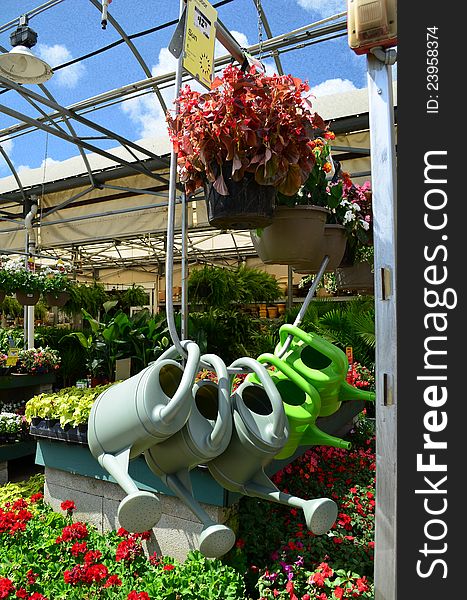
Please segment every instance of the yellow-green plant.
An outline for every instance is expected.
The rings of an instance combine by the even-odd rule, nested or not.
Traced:
[[[83,423],[87,423],[92,405],[100,393],[112,384],[97,386],[93,388],[79,388],[75,386],[66,388],[54,393],[43,393],[35,396],[26,403],[25,412],[25,416],[28,421],[31,421],[33,417],[59,419],[61,427],[68,425],[75,427]]]

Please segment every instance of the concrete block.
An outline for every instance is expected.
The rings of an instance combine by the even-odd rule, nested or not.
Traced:
[[[126,495],[117,484],[45,467],[45,481],[44,500],[57,512],[63,513],[59,505],[65,500],[73,500],[77,508],[72,520],[93,523],[101,533],[120,528],[117,516],[119,503]],[[162,517],[153,530],[151,538],[145,543],[145,551],[148,555],[156,551],[158,555],[167,555],[184,562],[189,551],[198,548],[200,535],[203,526],[183,502],[176,497],[157,494],[162,504]],[[225,523],[237,509],[237,505],[227,508],[223,508],[202,503],[202,507],[214,522]]]
[[[77,508],[73,514],[73,522],[82,521],[94,525],[99,532],[103,533],[103,512],[102,505],[103,501],[102,497],[82,492],[78,490],[72,490],[68,487],[64,487],[51,483],[46,480],[44,487],[44,500],[56,513],[65,514],[59,505],[65,500],[73,500]]]

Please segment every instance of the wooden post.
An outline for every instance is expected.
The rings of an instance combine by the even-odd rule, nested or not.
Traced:
[[[396,283],[395,186],[396,182],[395,165],[394,121],[391,66],[370,53],[367,60],[371,154],[371,166],[373,197],[375,268],[376,371],[376,514],[375,537],[375,600],[394,600],[396,596],[397,458],[397,411],[396,378],[397,342],[396,319]]]

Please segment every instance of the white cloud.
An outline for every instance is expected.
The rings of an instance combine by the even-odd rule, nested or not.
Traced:
[[[350,80],[346,79],[335,78],[327,80],[317,85],[318,86],[311,87],[311,91],[314,96],[318,98],[323,96],[340,93],[352,91],[357,89],[356,87]]]
[[[43,44],[37,44],[37,55],[44,60],[52,67],[68,62],[73,58],[69,50],[64,45],[58,44],[51,46]],[[51,81],[62,87],[69,88],[73,88],[77,85],[79,81],[84,75],[86,71],[84,64],[80,63],[76,63],[55,72]]]
[[[19,175],[23,174],[23,175],[31,171],[38,169],[46,170],[53,165],[58,164],[62,162],[49,157],[42,161],[40,167],[31,167],[27,165],[19,165],[16,169]]]
[[[347,4],[346,0],[297,0],[297,4],[306,10],[318,13],[322,17],[326,17],[334,15],[343,12],[347,11]]]

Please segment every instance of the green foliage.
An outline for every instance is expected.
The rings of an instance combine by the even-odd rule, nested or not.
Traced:
[[[206,307],[223,308],[238,300],[238,293],[234,276],[231,276],[233,272],[225,268],[205,265],[202,268],[194,270],[190,273],[187,284],[188,300],[193,303],[198,303]]]
[[[28,498],[32,495],[43,491],[45,479],[44,475],[41,473],[31,476],[29,479],[15,483],[9,482],[0,486],[0,508],[8,502],[12,502],[20,498]]]
[[[129,314],[130,307],[141,307],[149,304],[149,296],[144,287],[140,285],[133,285],[123,291],[112,290],[109,294],[116,300],[118,300],[118,308]]]
[[[85,377],[88,371],[85,364],[86,358],[86,352],[77,339],[68,335],[69,330],[62,327],[40,326],[35,328],[35,346],[49,346],[57,350],[61,358],[61,364],[60,369],[56,374],[57,387],[63,387],[70,386],[79,379]]]
[[[42,393],[33,397],[26,403],[25,412],[25,417],[29,421],[34,417],[39,417],[43,419],[59,419],[62,427],[68,425],[75,427],[82,423],[87,423],[92,405],[99,394],[112,384],[97,386],[93,388],[78,388],[74,386],[68,388],[64,388],[57,392],[53,393]]]
[[[113,316],[106,314],[103,321],[99,322],[86,311],[82,310],[84,317],[90,328],[88,332],[73,332],[68,335],[77,339],[86,352],[86,361],[87,367],[93,376],[103,376],[109,381],[114,380],[115,364],[116,360],[122,358],[132,358],[132,374],[137,373],[158,357],[169,345],[165,320],[163,315],[152,316],[147,310],[135,313],[131,318],[121,310],[117,311]]]
[[[13,318],[22,317],[24,308],[14,297],[10,296],[6,296],[0,304],[0,312],[4,314],[5,316]]]
[[[104,303],[109,299],[109,295],[107,294],[103,285],[99,283],[95,282],[91,285],[83,284],[78,284],[74,285],[68,290],[70,294],[70,298],[63,308],[64,312],[71,315],[80,314],[82,309],[83,309],[94,317],[97,317],[102,308]]]
[[[204,312],[190,313],[188,336],[199,344],[203,351],[218,354],[227,364],[242,356],[256,356],[256,350],[254,333],[258,332],[258,320],[234,309],[209,308]]]
[[[218,560],[209,560],[196,551],[190,552],[185,562],[181,563],[167,556],[145,555],[141,538],[146,536],[113,531],[101,535],[94,526],[81,523],[72,524],[72,507],[61,515],[55,513],[39,499],[35,499],[5,509],[9,517],[0,536],[0,575],[3,591],[8,585],[12,598],[19,589],[27,590],[28,596],[44,598],[48,600],[75,600],[88,598],[122,600],[130,598],[166,600],[240,600],[245,598],[243,579],[234,569],[223,564]],[[12,523],[25,524],[24,530],[18,528],[11,533]],[[74,502],[68,502],[68,506],[74,506]],[[76,548],[84,545],[85,549]]]
[[[226,308],[236,303],[272,302],[281,296],[281,291],[274,276],[261,270],[243,266],[233,269],[211,266],[205,266],[190,273],[187,286],[189,302],[198,303],[205,307],[220,308]]]

